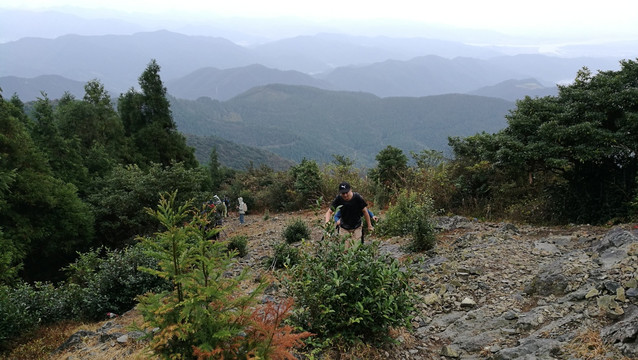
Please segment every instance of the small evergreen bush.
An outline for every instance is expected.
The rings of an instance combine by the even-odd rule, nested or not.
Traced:
[[[288,244],[292,244],[310,238],[311,233],[310,229],[305,222],[301,219],[294,219],[289,222],[285,228],[283,232],[283,236],[285,240]]]
[[[263,283],[247,294],[241,287],[242,281],[246,279],[247,269],[238,277],[225,276],[233,268],[233,262],[224,243],[208,241],[207,231],[203,225],[208,221],[199,214],[188,220],[193,211],[188,203],[180,207],[175,206],[176,192],[167,197],[163,195],[157,210],[149,210],[150,214],[160,222],[165,230],[154,237],[141,239],[148,247],[148,253],[156,258],[161,266],[159,270],[141,268],[150,274],[169,279],[172,285],[172,290],[155,293],[150,292],[140,297],[139,309],[145,321],[141,328],[158,328],[150,342],[151,349],[162,358],[181,359],[208,359],[293,358],[289,351],[294,347],[303,345],[301,340],[312,334],[306,333],[292,334],[293,328],[282,323],[292,308],[292,301],[287,301],[282,304],[269,303],[257,306],[257,297],[263,292]]]
[[[274,246],[274,252],[273,257],[269,259],[267,265],[271,268],[277,268],[279,269],[291,267],[299,262],[300,253],[299,249],[291,245],[286,242],[282,242]]]
[[[244,257],[247,253],[247,237],[242,235],[235,235],[237,236],[232,236],[228,241],[227,250],[230,251],[237,251],[238,256],[240,257]]]
[[[431,221],[432,207],[432,200],[415,192],[411,192],[403,191],[397,196],[396,203],[390,206],[385,215],[385,220],[379,224],[375,229],[377,233],[382,236],[411,236],[412,240],[409,249],[415,251],[426,251],[432,249],[435,245],[435,231]]]
[[[313,254],[305,251],[297,265],[292,267],[282,281],[290,295],[295,299],[297,310],[292,318],[296,325],[305,330],[314,333],[325,342],[340,341],[347,343],[381,343],[390,340],[388,333],[391,327],[410,326],[410,314],[417,300],[409,284],[412,273],[408,270],[401,268],[399,262],[388,255],[380,255],[378,242],[347,248],[342,241],[324,241],[319,243]]]

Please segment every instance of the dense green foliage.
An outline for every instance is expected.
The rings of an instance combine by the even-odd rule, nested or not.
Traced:
[[[292,220],[288,222],[283,231],[282,235],[287,244],[291,244],[305,240],[309,240],[311,234],[310,229],[306,223],[301,219],[297,218]]]
[[[9,282],[18,269],[22,269],[25,278],[40,278],[44,275],[50,275],[69,262],[77,250],[84,249],[89,245],[93,234],[92,223],[92,215],[87,205],[81,201],[74,185],[56,177],[46,153],[39,150],[31,136],[21,108],[16,107],[16,103],[6,101],[0,98],[0,162],[2,185],[0,205],[0,225],[2,236],[0,241],[3,245],[0,269],[5,270],[0,277]]]
[[[95,80],[86,83],[84,99],[78,100],[67,94],[53,102],[45,94],[30,106],[31,111],[27,117],[24,103],[15,97],[8,101],[0,97],[0,242],[3,251],[0,257],[0,282],[9,284],[21,277],[26,280],[63,280],[59,269],[74,260],[77,252],[101,245],[117,248],[129,243],[134,236],[153,232],[157,225],[144,214],[143,208],[156,203],[160,192],[178,189],[183,195],[204,201],[212,189],[210,177],[197,166],[192,150],[185,145],[185,138],[176,131],[163,85],[159,77],[159,66],[152,60],[140,78],[141,94],[133,91],[121,96],[117,112],[102,84]]]
[[[579,72],[573,84],[560,87],[558,96],[522,100],[507,118],[509,126],[500,132],[490,135],[482,133],[464,139],[454,138],[450,139],[458,164],[456,176],[459,183],[457,201],[471,201],[473,208],[519,218],[556,222],[588,222],[599,223],[623,219],[631,216],[629,203],[636,198],[638,162],[638,136],[638,61],[621,61],[621,70],[601,72],[593,76],[587,68]]]
[[[299,164],[290,168],[289,170],[294,181],[294,186],[295,194],[299,201],[297,201],[302,208],[306,208],[315,203],[321,196],[321,175],[319,167],[316,161],[312,160],[304,159]]]
[[[405,188],[407,183],[408,165],[408,159],[401,149],[389,145],[378,153],[376,157],[377,162],[377,166],[370,171],[370,178],[375,182],[376,198],[376,202],[381,206],[387,205],[391,198],[395,196],[401,189]]]
[[[431,219],[433,212],[431,199],[415,192],[402,191],[391,204],[386,214],[386,219],[376,227],[376,231],[383,236],[410,236],[412,240],[410,246],[413,251],[424,251],[431,250],[435,244],[435,231]]]
[[[246,358],[269,358],[274,352],[286,352],[291,348],[301,344],[298,340],[311,334],[291,334],[292,327],[280,324],[289,308],[274,312],[276,316],[258,316],[270,308],[255,309],[257,298],[264,286],[259,286],[248,294],[243,293],[240,284],[246,273],[238,277],[228,277],[224,274],[231,270],[233,253],[228,254],[225,243],[207,241],[210,236],[205,225],[209,223],[207,213],[190,208],[189,202],[179,207],[176,203],[176,193],[161,198],[157,210],[148,210],[162,225],[164,231],[142,240],[152,256],[157,259],[160,269],[141,268],[149,273],[171,281],[173,286],[172,290],[142,295],[138,306],[145,319],[144,328],[158,328],[151,340],[151,346],[155,353],[166,359],[225,358],[239,359]],[[290,341],[273,341],[286,337],[290,337]]]
[[[32,284],[21,282],[14,287],[0,286],[0,349],[4,347],[12,338],[34,329],[38,326],[64,320],[103,320],[108,312],[120,314],[131,309],[136,303],[135,296],[151,291],[159,291],[167,288],[168,283],[163,279],[139,271],[137,267],[157,268],[157,260],[145,255],[140,245],[120,250],[97,249],[81,254],[79,258],[65,269],[69,280],[56,286],[50,283],[36,282]]]
[[[197,165],[192,148],[187,148],[184,136],[178,132],[171,113],[169,101],[166,95],[166,90],[159,76],[160,67],[153,59],[139,78],[139,82],[142,92],[139,93],[131,89],[126,93],[121,95],[118,102],[118,107],[127,137],[131,136],[135,149],[136,163],[140,164],[149,163],[159,163],[168,166],[174,162],[184,162],[189,168]]]
[[[95,215],[95,226],[97,234],[96,243],[116,247],[131,243],[135,236],[150,234],[157,229],[157,223],[143,209],[152,206],[159,200],[159,194],[163,191],[176,189],[179,193],[179,201],[194,199],[202,203],[207,199],[210,187],[206,185],[209,178],[203,168],[188,169],[181,162],[171,166],[163,166],[159,164],[151,164],[144,170],[137,165],[117,166],[106,176],[95,180],[96,191],[86,198],[92,208]]]
[[[299,263],[288,270],[289,278],[284,280],[288,293],[295,298],[297,308],[292,318],[298,326],[317,335],[320,339],[342,341],[347,343],[364,342],[371,343],[387,341],[389,337],[388,331],[392,327],[410,326],[410,314],[416,301],[409,284],[411,273],[407,270],[402,268],[397,260],[379,253],[379,244],[375,242],[347,248],[343,241],[321,241],[316,248],[302,253]]]
[[[79,319],[102,320],[108,312],[121,314],[133,308],[137,302],[135,297],[149,291],[160,291],[168,288],[169,284],[165,279],[157,278],[139,270],[139,266],[154,269],[158,268],[157,259],[146,255],[144,248],[138,244],[119,250],[108,249],[103,247],[80,254],[77,260],[65,268],[68,277],[67,284],[76,285],[83,289],[82,304],[83,311]]]
[[[272,257],[268,258],[265,265],[271,269],[279,269],[288,268],[298,263],[300,258],[300,250],[299,248],[284,241],[274,245],[273,253]]]
[[[248,240],[246,236],[242,235],[237,235],[229,238],[228,241],[227,250],[230,252],[236,252],[238,256],[243,257],[247,254],[247,246]]]

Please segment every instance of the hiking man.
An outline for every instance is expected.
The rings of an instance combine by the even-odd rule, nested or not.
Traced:
[[[362,240],[362,226],[361,215],[365,218],[367,227],[370,232],[374,229],[372,225],[370,215],[367,208],[367,204],[361,195],[351,190],[350,184],[346,182],[342,182],[339,186],[339,194],[334,200],[328,209],[325,215],[325,222],[328,223],[332,220],[332,216],[337,208],[340,212],[341,216],[337,223],[340,228],[351,234],[353,240]]]
[[[238,208],[240,224],[244,224],[244,217],[248,209],[246,203],[244,202],[242,197],[239,197],[238,200],[238,204],[237,208]]]
[[[336,225],[337,229],[337,233],[338,233],[340,220],[341,218],[341,211],[340,209],[335,212],[334,217],[334,221]],[[370,209],[367,209],[368,213],[370,217],[373,227],[375,226],[379,219]],[[362,229],[363,231],[362,232],[361,243],[364,243],[365,236],[367,231],[365,230],[367,229]]]
[[[228,209],[230,209],[230,202],[227,196],[225,194],[223,202],[226,208],[224,213],[224,217],[228,217]]]

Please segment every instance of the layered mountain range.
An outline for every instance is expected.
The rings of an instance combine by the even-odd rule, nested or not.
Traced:
[[[162,30],[118,35],[65,35],[50,39],[30,37],[0,44],[0,87],[4,98],[17,94],[23,102],[32,101],[45,94],[52,99],[59,98],[65,91],[81,99],[86,81],[98,79],[114,98],[137,85],[137,78],[153,58],[161,67],[161,75],[170,97],[176,124],[196,146],[200,162],[205,161],[211,147],[221,144],[221,138],[283,157],[278,167],[306,158],[329,162],[331,154],[346,154],[362,165],[372,165],[377,152],[387,145],[393,145],[407,152],[428,149],[446,151],[448,136],[467,136],[481,131],[494,132],[506,126],[505,115],[515,107],[515,101],[526,97],[557,95],[558,84],[571,82],[581,68],[586,67],[595,72],[618,69],[620,59],[611,57],[589,57],[567,58],[537,54],[507,55],[491,47],[474,46],[452,41],[421,38],[366,37],[327,33],[283,39],[245,47],[220,37],[194,36]]]

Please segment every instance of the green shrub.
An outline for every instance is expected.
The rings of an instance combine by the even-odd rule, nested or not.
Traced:
[[[123,250],[109,250],[102,248],[80,254],[77,260],[66,268],[68,279],[57,287],[50,283],[37,282],[33,284],[20,283],[12,288],[6,286],[0,287],[0,345],[10,339],[35,329],[40,325],[53,323],[63,320],[100,320],[105,318],[107,311],[120,314],[133,308],[136,303],[135,297],[150,291],[158,291],[168,288],[168,281],[138,270],[138,266],[158,268],[156,259],[145,255],[141,246],[134,246]]]
[[[243,257],[247,254],[247,237],[242,235],[237,235],[232,237],[231,237],[228,242],[227,249],[229,251],[237,251],[238,256]]]
[[[256,297],[262,293],[263,283],[249,293],[245,293],[240,285],[247,275],[246,270],[238,277],[225,276],[234,266],[224,243],[207,241],[207,232],[202,225],[207,221],[197,214],[191,221],[187,220],[192,210],[189,203],[175,208],[176,192],[167,197],[162,196],[157,211],[149,210],[150,214],[159,221],[166,230],[150,238],[141,239],[160,265],[160,269],[142,269],[148,273],[171,280],[172,290],[155,293],[150,292],[140,297],[138,307],[144,318],[143,328],[158,328],[150,342],[151,349],[162,358],[181,359],[195,359],[224,358],[233,359],[258,358],[271,358],[271,354],[277,354],[284,358],[292,358],[289,350],[302,344],[301,339],[308,337],[309,333],[293,334],[291,326],[282,323],[292,307],[292,300],[282,305],[270,303],[258,306]]]
[[[416,217],[414,220],[412,234],[412,240],[409,246],[409,249],[416,252],[427,251],[433,249],[436,243],[435,232],[433,225],[429,219],[425,217]]]
[[[276,245],[275,244],[273,257],[269,259],[267,265],[271,268],[276,268],[281,269],[290,267],[298,263],[300,255],[299,249],[291,245],[286,242],[283,242]]]
[[[81,319],[83,312],[81,301],[85,296],[86,291],[79,286],[64,284],[57,288],[49,283],[37,282],[33,284],[21,283],[12,288],[5,286],[0,286],[0,349],[11,339],[36,329],[39,325],[52,323],[68,319]]]
[[[301,219],[294,219],[289,222],[285,228],[283,232],[283,236],[285,240],[288,244],[292,244],[301,241],[305,239],[310,239],[311,232],[310,229],[305,222]]]
[[[106,313],[111,312],[120,314],[133,308],[136,303],[136,297],[149,291],[161,291],[169,288],[169,283],[165,280],[139,270],[140,266],[156,269],[159,267],[156,259],[146,254],[144,248],[140,243],[121,250],[112,250],[101,248],[81,254],[77,260],[66,268],[69,283],[76,284],[83,288],[83,294],[79,300],[83,318],[94,320],[103,319]]]
[[[435,244],[435,231],[431,221],[432,207],[432,200],[415,192],[408,193],[407,191],[403,191],[397,196],[396,203],[390,206],[385,215],[385,220],[379,224],[375,229],[377,233],[382,236],[411,236],[412,240],[409,248],[414,251],[424,251],[432,249]]]
[[[7,286],[0,286],[0,348],[2,350],[7,341],[25,332],[35,328],[38,323],[38,318],[36,313],[30,308],[33,291],[32,287],[26,284],[20,284],[14,289]]]
[[[348,248],[340,241],[322,241],[312,252],[304,252],[298,264],[290,269],[283,281],[288,292],[295,299],[297,310],[292,318],[296,325],[315,334],[325,342],[342,341],[349,343],[382,343],[389,340],[389,328],[410,325],[410,314],[417,299],[408,284],[412,274],[409,270],[402,269],[397,260],[379,253],[379,242]]]

